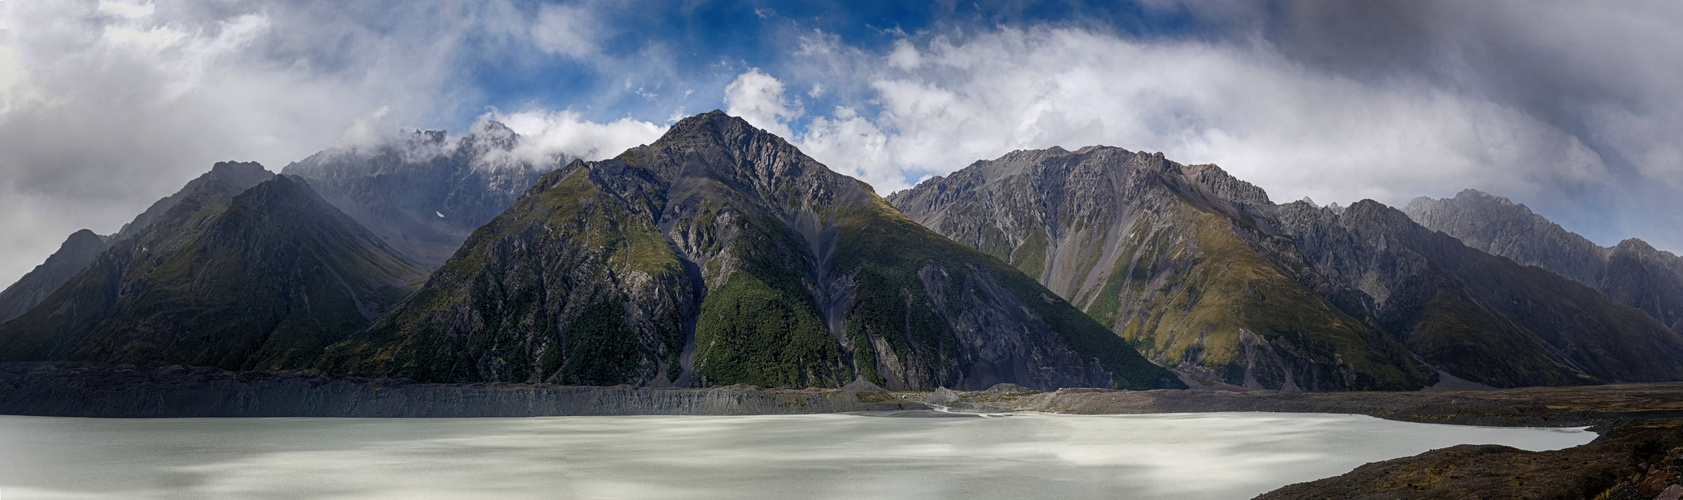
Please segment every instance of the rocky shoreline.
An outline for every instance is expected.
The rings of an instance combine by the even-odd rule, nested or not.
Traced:
[[[0,363],[0,414],[95,417],[491,417],[585,415],[728,415],[820,413],[930,409],[932,405],[954,410],[984,412],[1027,411],[1079,414],[1128,414],[1239,411],[1361,414],[1400,421],[1503,426],[1611,426],[1634,420],[1683,418],[1683,383],[1439,392],[1307,392],[1178,390],[1128,391],[1074,389],[1040,392],[1004,383],[984,391],[890,392],[864,382],[837,389],[766,389],[745,385],[701,389],[563,386],[522,384],[418,384],[407,380],[329,377],[316,372],[234,372],[202,367],[112,365],[63,362]]]
[[[421,417],[430,418],[595,415],[731,415],[821,413],[928,409],[923,404],[907,401],[879,391],[835,390],[767,390],[746,386],[699,389],[654,389],[627,387],[576,387],[522,384],[420,384],[400,379],[329,378],[313,372],[232,372],[206,367],[105,365],[58,362],[0,363],[0,414],[46,416],[134,418],[173,417]]]

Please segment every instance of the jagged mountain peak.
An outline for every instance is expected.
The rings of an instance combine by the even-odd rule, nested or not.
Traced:
[[[496,120],[482,120],[475,123],[461,139],[464,146],[477,151],[506,151],[514,149],[520,144],[522,137],[508,126]]]
[[[1659,254],[1671,258],[1676,258],[1677,256],[1668,251],[1660,250],[1640,238],[1631,237],[1621,241],[1610,249],[1613,251],[1622,251],[1637,252],[1643,254]]]
[[[711,111],[683,118],[669,128],[656,143],[675,141],[687,136],[694,136],[700,134],[710,134],[722,139],[727,135],[741,135],[751,133],[771,134],[750,124],[744,119],[726,114],[722,110],[716,109]]]

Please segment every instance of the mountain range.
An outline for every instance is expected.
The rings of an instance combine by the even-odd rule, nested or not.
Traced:
[[[983,161],[889,197],[908,216],[955,240],[1013,263],[1105,324],[1154,361],[1206,384],[1278,389],[1416,389],[1445,374],[1489,386],[1510,386],[1672,380],[1683,377],[1683,337],[1653,318],[1580,283],[1480,251],[1414,222],[1405,213],[1368,200],[1345,208],[1316,206],[1306,201],[1274,205],[1262,189],[1231,177],[1214,165],[1180,165],[1159,155],[1093,146],[1072,152],[1060,148],[1013,152],[997,160]]]
[[[1265,191],[1210,165],[1182,165],[1155,154],[1100,146],[1011,152],[884,198],[863,182],[834,172],[775,135],[717,111],[680,120],[661,139],[598,162],[525,154],[519,134],[487,121],[459,137],[430,131],[320,152],[273,173],[254,163],[221,163],[109,237],[79,230],[48,260],[0,295],[0,359],[213,366],[233,370],[319,369],[335,374],[452,383],[494,382],[701,387],[731,384],[824,388],[867,383],[894,389],[983,389],[1002,382],[1035,388],[1098,387],[1141,389],[1187,386],[1297,390],[1414,390],[1454,380],[1500,387],[1683,380],[1680,259],[1635,240],[1602,249],[1505,200],[1470,191],[1450,200],[1419,199],[1401,211],[1368,200],[1345,207],[1272,202]]]

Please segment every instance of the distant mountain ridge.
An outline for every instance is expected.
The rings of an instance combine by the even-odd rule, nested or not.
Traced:
[[[1457,238],[1468,246],[1527,265],[1535,265],[1597,289],[1615,301],[1641,309],[1676,331],[1683,332],[1683,257],[1655,249],[1638,238],[1629,238],[1612,247],[1601,247],[1533,212],[1525,205],[1469,188],[1453,198],[1437,199],[1422,197],[1414,199],[1402,210],[1421,225]]]
[[[1077,387],[1151,388],[1180,385],[1174,376],[1143,359],[1116,336],[1004,263],[959,246],[907,220],[861,182],[833,172],[774,135],[717,111],[680,120],[657,142],[600,162],[575,162],[545,176],[505,213],[483,227],[411,298],[359,335],[329,350],[322,367],[331,371],[447,382],[544,382],[569,384],[839,386],[862,379],[892,388],[984,388],[1003,381],[1038,388]]]

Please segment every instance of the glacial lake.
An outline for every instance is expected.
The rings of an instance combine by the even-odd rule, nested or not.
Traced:
[[[1096,416],[1021,414],[953,417],[914,411],[897,415],[675,416],[420,419],[255,418],[251,419],[98,419],[0,416],[0,500],[85,498],[231,499],[238,498],[488,498],[947,498],[968,500],[1002,498],[1245,499],[1284,485],[1338,475],[1362,464],[1459,444],[1500,444],[1530,450],[1558,449],[1587,443],[1597,435],[1582,429],[1497,428],[1405,423],[1348,414],[1218,413]]]

